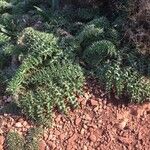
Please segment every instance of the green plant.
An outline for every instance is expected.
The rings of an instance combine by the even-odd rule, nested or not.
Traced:
[[[95,72],[97,77],[99,77],[100,82],[104,85],[106,91],[110,96],[113,91],[113,94],[121,98],[121,96],[125,95],[129,98],[131,102],[138,102],[138,103],[142,102],[150,97],[149,86],[150,85],[149,80],[148,80],[145,78],[140,76],[135,70],[130,67],[124,67],[120,65],[122,64],[115,62],[110,62],[112,63],[107,63],[104,65],[100,66]]]
[[[55,107],[64,112],[66,112],[66,108],[70,105],[76,108],[75,94],[79,93],[82,87],[84,79],[83,75],[82,70],[79,66],[72,61],[68,59],[66,52],[59,48],[57,42],[57,38],[55,38],[53,34],[50,34],[37,31],[31,28],[28,28],[23,31],[22,35],[19,39],[19,43],[27,50],[24,54],[24,59],[21,65],[12,79],[9,84],[8,89],[14,96],[20,96],[18,100],[16,99],[17,104],[20,106],[25,114],[39,123],[43,124],[49,121],[52,112]]]
[[[8,36],[0,32],[0,47],[9,41],[10,39]]]
[[[105,32],[105,39],[111,41],[113,44],[118,45],[120,44],[121,38],[119,32],[114,28],[108,28]]]
[[[39,150],[39,141],[41,137],[42,128],[41,130],[41,128],[33,128],[29,129],[29,130],[26,137],[25,150]]]
[[[105,39],[106,39],[106,31],[110,28],[110,24],[107,18],[105,17],[100,17],[95,19],[94,19],[88,23],[87,24],[81,32],[77,35],[76,39],[83,49],[84,49],[89,46],[94,42],[99,41]]]
[[[2,33],[0,33],[0,69],[2,69],[7,66],[8,62],[5,60],[9,59],[8,60],[10,59],[10,55],[8,56],[6,51],[10,50],[11,49],[12,49],[10,42],[10,38],[4,34]]]
[[[93,72],[99,79],[101,83],[110,96],[113,92],[113,94],[120,98],[125,95],[132,101],[137,102],[141,102],[145,100],[150,97],[149,90],[149,81],[147,78],[150,72],[149,58],[148,56],[143,56],[135,49],[131,45],[126,49],[121,46],[122,40],[120,36],[121,34],[120,30],[114,29],[118,27],[116,25],[112,27],[106,17],[102,17],[93,20],[89,22],[79,34],[76,38],[76,41],[80,47],[78,48],[80,51],[80,56],[82,60],[86,63],[88,70]]]
[[[89,25],[93,25],[97,28],[109,29],[108,28],[110,27],[110,23],[108,19],[106,17],[102,16],[103,17],[96,18],[86,24]]]
[[[83,58],[89,65],[94,66],[95,66],[95,67],[100,65],[108,60],[112,60],[110,59],[114,58],[112,59],[117,58],[118,53],[115,45],[111,42],[106,40],[101,40],[103,41],[99,41],[95,42],[90,46],[86,49],[84,50],[83,54]]]
[[[99,10],[96,10],[88,8],[79,8],[77,12],[77,20],[79,20],[84,22],[85,21],[86,22],[91,20],[96,16],[96,12]]]
[[[3,0],[0,0],[0,14],[1,14],[10,10],[12,7],[11,3],[9,3]]]
[[[104,29],[102,28],[97,28],[93,25],[87,25],[83,30],[83,32],[82,30],[80,34],[79,32],[79,34],[76,38],[79,44],[79,46],[80,44],[82,48],[85,48],[91,44],[95,41],[101,40],[104,39]]]
[[[23,137],[21,136],[16,132],[10,132],[7,134],[6,141],[6,145],[8,150],[24,150],[24,145],[25,141]]]

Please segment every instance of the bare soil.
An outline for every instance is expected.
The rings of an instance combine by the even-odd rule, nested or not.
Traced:
[[[121,100],[115,103],[114,100],[104,98],[104,95],[101,91],[101,89],[94,80],[89,80],[86,85],[84,91],[84,95],[79,97],[78,99],[80,106],[79,108],[74,110],[75,111],[70,110],[67,116],[59,113],[55,112],[53,116],[53,127],[45,129],[43,134],[43,138],[39,141],[40,150],[150,150],[150,103],[145,103],[141,105],[129,104],[131,105],[120,104]],[[25,135],[29,128],[34,127],[29,122],[22,117],[9,114],[4,114],[0,116],[0,150],[4,150],[5,137],[8,131],[16,131],[20,134]]]

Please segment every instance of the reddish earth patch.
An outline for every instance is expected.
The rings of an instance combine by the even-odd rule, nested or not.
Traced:
[[[146,103],[142,105],[132,105],[128,106],[122,105],[116,105],[109,100],[106,100],[106,98],[102,98],[102,93],[100,89],[96,84],[94,80],[93,82],[86,86],[84,96],[78,98],[81,107],[73,111],[69,111],[67,117],[61,114],[55,113],[53,116],[53,127],[45,130],[43,134],[43,139],[40,140],[40,150],[150,150],[150,103]],[[0,149],[3,149],[3,145],[5,136],[9,130],[14,130],[21,134],[25,134],[28,129],[33,126],[25,120],[17,116],[4,115],[0,117]]]

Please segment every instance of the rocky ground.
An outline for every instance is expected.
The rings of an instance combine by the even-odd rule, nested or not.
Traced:
[[[56,112],[55,112],[54,116],[53,127],[45,130],[43,133],[43,138],[39,141],[40,150],[149,150],[150,148],[150,103],[146,103],[142,105],[131,105],[125,106],[124,104],[120,105],[116,103],[116,104],[110,100],[103,98],[99,87],[96,85],[95,81],[90,81],[86,86],[84,96],[78,98],[81,107],[73,111],[69,111],[68,116],[65,116]],[[24,135],[33,125],[22,117],[9,114],[4,114],[0,116],[0,150],[4,150],[5,141],[5,137],[8,131],[12,130]]]

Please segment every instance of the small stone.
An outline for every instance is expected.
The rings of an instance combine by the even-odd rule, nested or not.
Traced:
[[[7,98],[7,96],[3,96],[3,100],[6,100]]]
[[[39,149],[41,150],[45,150],[47,145],[46,146],[46,142],[44,140],[40,140],[39,145]]]
[[[70,137],[68,141],[69,143],[73,143],[78,137],[76,133],[74,133],[72,137]]]
[[[104,104],[102,108],[105,110],[107,108],[106,104],[105,106]]]
[[[46,146],[45,150],[50,150],[49,146]]]
[[[77,117],[75,120],[75,124],[78,126],[80,124],[81,120],[82,119]]]
[[[81,131],[81,135],[83,135],[85,130],[82,128]]]
[[[4,132],[1,128],[0,130],[0,134],[1,136]]]
[[[49,134],[48,140],[52,140],[53,139],[53,135],[51,134]]]
[[[28,129],[32,126],[29,125],[27,125],[26,128]]]
[[[24,123],[24,119],[22,118],[21,118],[17,121],[20,122],[22,125]]]
[[[126,145],[128,145],[132,143],[132,140],[129,138],[119,137],[119,139],[118,140],[122,143]]]
[[[85,93],[84,96],[87,100],[88,99],[90,98],[90,94],[89,93]]]
[[[4,136],[0,136],[0,145],[3,145],[5,140]]]
[[[56,123],[60,122],[62,117],[60,116],[62,115],[58,115],[56,119],[55,118]]]
[[[15,125],[15,127],[20,128],[23,126],[20,122],[17,122]]]
[[[47,145],[48,145],[50,149],[55,149],[56,145],[51,141],[47,141]]]
[[[96,142],[97,140],[96,136],[92,133],[91,133],[90,137],[89,137],[92,142]]]
[[[87,146],[84,145],[83,150],[88,150]]]
[[[61,134],[60,137],[61,140],[64,140],[66,136],[65,134]]]
[[[28,130],[26,128],[22,128],[22,131],[25,132]]]
[[[0,150],[4,150],[4,148],[1,144],[0,146]]]
[[[93,109],[95,113],[99,110],[99,107],[98,106]]]
[[[98,104],[99,106],[98,101],[91,99],[90,102],[92,106],[98,106]]]
[[[53,133],[57,136],[59,136],[61,134],[60,131],[57,130]]]
[[[45,141],[48,139],[48,134],[46,133],[45,132],[43,136]]]
[[[86,114],[85,117],[86,120],[92,120],[91,116],[88,114]]]
[[[67,146],[66,150],[71,150],[72,148],[72,144],[69,143]]]
[[[9,97],[4,101],[8,103],[12,101],[12,97]]]
[[[105,100],[103,100],[103,104],[106,105],[107,103],[107,101]]]
[[[139,132],[138,134],[138,138],[140,141],[143,137],[141,132]]]
[[[21,124],[25,127],[28,125],[27,121],[25,121]]]
[[[123,119],[119,124],[119,128],[123,130],[126,126],[128,121],[128,119]]]

